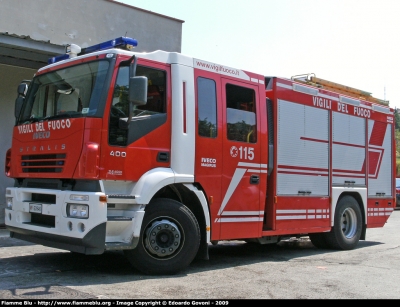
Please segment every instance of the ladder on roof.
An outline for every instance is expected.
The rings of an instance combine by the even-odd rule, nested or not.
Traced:
[[[292,80],[319,88],[333,91],[345,95],[375,103],[387,106],[389,105],[389,101],[383,100],[373,97],[371,93],[361,90],[347,86],[341,84],[318,78],[312,73],[308,74],[298,75],[291,77]]]

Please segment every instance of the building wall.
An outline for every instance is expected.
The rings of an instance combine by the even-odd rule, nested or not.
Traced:
[[[15,35],[21,37],[27,37],[33,41],[41,41],[62,46],[73,43],[83,47],[90,46],[108,40],[122,36],[132,37],[138,40],[138,45],[134,50],[141,51],[153,51],[158,49],[177,52],[181,52],[182,27],[183,21],[174,18],[151,12],[110,0],[37,0],[33,1],[25,0],[0,0],[0,34]],[[13,186],[13,180],[4,175],[4,163],[7,149],[11,147],[11,140],[14,121],[14,103],[17,96],[17,87],[23,79],[31,80],[36,70],[9,65],[12,60],[12,55],[8,60],[6,65],[0,63],[0,121],[1,125],[0,134],[0,163],[1,167],[0,176],[0,225],[4,225],[5,192],[6,186]]]
[[[17,96],[17,85],[24,79],[31,79],[35,70],[16,67],[8,66],[7,69],[7,74],[4,74],[4,70],[0,69],[0,124],[1,127],[0,132],[0,163],[1,167],[0,178],[0,226],[4,221],[5,193],[5,187],[13,185],[13,180],[4,175],[5,159],[7,149],[11,147],[12,130],[15,122],[14,111],[14,103]],[[8,90],[1,90],[6,89]]]
[[[35,40],[48,41],[54,44],[64,45],[74,43],[82,47],[86,47],[121,36],[128,36],[138,40],[137,51],[153,51],[158,49],[181,52],[182,26],[183,21],[123,4],[116,1],[104,0],[37,0],[33,1],[21,0],[0,0],[0,32],[7,32],[11,34],[26,35]]]

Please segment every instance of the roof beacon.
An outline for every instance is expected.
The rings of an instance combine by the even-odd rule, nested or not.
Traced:
[[[79,46],[75,44],[71,44],[66,46],[66,54],[69,54],[69,58],[72,58],[77,56],[81,51],[81,47],[79,47]]]
[[[64,54],[53,57],[48,59],[48,64],[52,64],[60,61],[75,57],[79,55],[82,55],[98,51],[110,49],[114,48],[118,48],[128,50],[132,50],[138,44],[136,39],[125,37],[120,37],[115,39],[104,42],[88,47],[84,48],[80,48],[78,45],[72,44],[66,46],[66,53]]]

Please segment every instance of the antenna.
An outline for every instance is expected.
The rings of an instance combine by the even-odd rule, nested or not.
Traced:
[[[384,101],[386,101],[386,86],[384,86]]]

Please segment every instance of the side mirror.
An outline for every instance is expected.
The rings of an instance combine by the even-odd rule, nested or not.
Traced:
[[[18,95],[21,96],[25,97],[28,89],[28,84],[24,83],[23,83],[19,84],[19,85],[17,89]]]
[[[23,102],[24,104],[25,97],[21,96],[17,97],[17,98],[15,102],[15,115],[14,113],[15,118],[18,118],[22,108]]]
[[[145,105],[147,102],[148,78],[144,76],[134,76],[136,77],[131,77],[129,81],[129,101],[134,105]]]
[[[119,129],[128,130],[129,128],[129,123],[128,119],[130,118],[119,118],[118,127]]]
[[[26,94],[28,90],[28,84],[24,83],[20,83],[17,89],[18,96],[15,102],[15,108],[14,113],[15,118],[18,118],[22,108],[22,106],[24,102]]]

